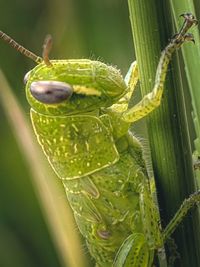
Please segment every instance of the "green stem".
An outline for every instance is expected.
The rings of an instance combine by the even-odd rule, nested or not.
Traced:
[[[185,64],[185,70],[187,78],[191,99],[193,112],[192,113],[193,122],[195,127],[196,139],[191,141],[194,141],[195,155],[200,155],[200,92],[199,88],[200,80],[200,75],[197,74],[197,70],[200,70],[200,40],[199,31],[198,27],[195,27],[191,30],[193,34],[195,41],[195,45],[187,45],[182,48],[183,57]],[[195,15],[195,10],[193,1],[185,0],[180,1],[176,0],[170,0],[171,9],[174,17],[175,21],[176,29],[179,25],[179,20],[175,19],[178,18],[178,14],[180,14],[187,10]],[[199,183],[200,186],[200,173],[198,173]]]
[[[168,72],[164,95],[162,105],[147,118],[147,123],[152,159],[158,194],[159,204],[163,226],[167,224],[178,209],[183,200],[191,193],[195,191],[193,172],[192,156],[184,101],[182,93],[183,89],[179,63],[176,58],[173,62],[173,73]],[[142,95],[144,95],[151,91],[153,87],[156,68],[160,53],[174,32],[172,29],[172,19],[166,1],[150,0],[142,0],[138,1],[132,0],[128,0],[136,55],[139,66],[139,71]],[[178,266],[200,266],[198,238],[196,231],[198,224],[197,215],[184,221],[184,228],[180,226],[175,236],[181,258]]]

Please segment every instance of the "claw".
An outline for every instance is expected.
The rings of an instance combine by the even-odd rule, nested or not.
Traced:
[[[179,15],[182,16],[185,20],[182,27],[178,33],[176,38],[178,42],[183,38],[185,38],[185,35],[188,30],[194,25],[197,25],[198,23],[197,19],[190,13],[186,13]],[[186,37],[188,37],[187,34]],[[191,41],[193,41],[192,38]]]
[[[180,15],[182,17],[186,20],[192,23],[193,24],[197,25],[198,24],[198,20],[196,19],[195,18],[193,14],[189,13],[184,13]]]
[[[181,28],[178,33],[174,34],[171,40],[172,45],[173,43],[177,44],[177,47],[179,47],[184,43],[182,42],[188,41],[192,41],[195,45],[195,42],[193,34],[187,32],[193,25],[197,25],[198,23],[198,22],[194,16],[190,13],[185,13],[180,15],[180,16],[184,17],[185,20]]]
[[[190,41],[194,43],[195,45],[195,42],[193,34],[189,33],[188,33],[184,35],[184,40],[186,41]]]

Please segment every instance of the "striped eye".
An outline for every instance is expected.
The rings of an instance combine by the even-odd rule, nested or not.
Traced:
[[[71,96],[73,92],[73,90],[72,86],[66,83],[57,81],[35,81],[37,82],[32,82],[30,86],[30,91],[33,97],[39,101],[40,102],[46,104],[57,104],[69,99]]]

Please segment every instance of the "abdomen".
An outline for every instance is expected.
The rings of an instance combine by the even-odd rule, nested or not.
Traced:
[[[88,176],[73,180],[63,181],[70,204],[74,212],[75,218],[80,231],[85,238],[87,242],[90,252],[93,256],[98,264],[103,267],[110,267],[120,246],[127,237],[133,232],[143,232],[139,207],[139,189],[141,168],[129,152],[126,151],[122,153],[121,152],[119,161],[113,165],[96,172]]]

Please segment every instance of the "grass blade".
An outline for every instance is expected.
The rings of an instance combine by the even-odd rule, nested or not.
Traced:
[[[167,224],[182,202],[188,195],[196,190],[193,169],[192,152],[188,129],[184,98],[182,94],[183,90],[181,64],[175,56],[173,59],[173,72],[168,73],[162,105],[147,118],[148,133],[150,143],[153,166],[158,193],[159,204],[163,227]],[[174,32],[172,28],[173,22],[168,3],[166,1],[148,0],[142,0],[140,1],[128,0],[129,5],[136,56],[139,65],[139,69],[142,95],[144,95],[152,90],[153,86],[156,69],[160,53]],[[184,220],[184,227],[179,227],[175,235],[178,248],[181,258],[177,266],[200,266],[199,249],[199,232],[197,233],[199,226],[198,216],[193,213],[191,217]]]

